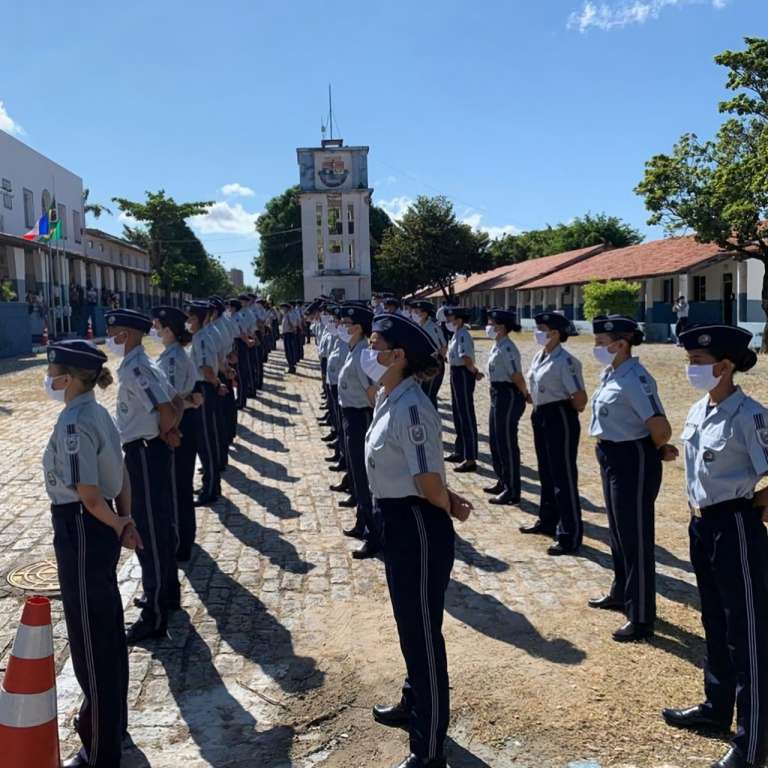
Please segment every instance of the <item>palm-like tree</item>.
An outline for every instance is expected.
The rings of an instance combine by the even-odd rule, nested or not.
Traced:
[[[89,189],[85,188],[83,194],[83,209],[85,214],[92,214],[95,219],[98,219],[104,213],[112,214],[112,210],[104,205],[96,203],[88,203],[89,193]]]

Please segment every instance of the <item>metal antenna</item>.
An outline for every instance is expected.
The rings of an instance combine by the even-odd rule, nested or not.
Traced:
[[[329,99],[329,118],[330,138],[333,139],[333,118],[332,95],[332,88],[330,83],[328,87]]]

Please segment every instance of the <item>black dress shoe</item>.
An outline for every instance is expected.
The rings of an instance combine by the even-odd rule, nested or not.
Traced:
[[[339,502],[338,501],[338,506],[344,508],[354,508],[358,505],[356,501],[351,495],[345,499]]]
[[[571,548],[565,547],[559,543],[550,546],[547,550],[547,554],[551,556],[555,556],[572,555],[578,553],[578,547]]]
[[[502,505],[513,505],[520,502],[520,497],[507,490],[504,490],[497,495],[493,496],[489,499],[489,504]],[[460,471],[458,467],[456,471]]]
[[[473,473],[477,471],[477,463],[474,461],[470,461],[468,460],[463,462],[453,469],[458,473]]]
[[[373,719],[378,723],[388,727],[395,727],[407,729],[409,724],[409,714],[408,709],[401,702],[393,706],[375,705],[372,709]]]
[[[341,492],[348,493],[350,490],[349,484],[343,481],[337,484],[333,484],[329,486],[329,490],[336,492]]]
[[[498,495],[504,491],[504,486],[500,481],[496,485],[484,488],[483,487],[483,492],[489,494],[494,495]]]
[[[445,461],[451,463],[460,463],[464,461],[463,457],[456,454],[451,454],[445,457]]]
[[[725,755],[717,761],[712,764],[711,768],[757,768],[765,763],[749,763],[741,752],[735,747],[731,747]]]
[[[141,597],[134,597],[133,602],[134,606],[143,610],[145,608],[149,605],[148,601],[145,595]],[[173,610],[177,610],[181,608],[180,597],[179,599],[169,602],[168,607]]]
[[[354,527],[349,529],[345,529],[342,531],[343,535],[349,537],[354,538],[360,540],[364,540],[365,529],[363,526],[359,526],[355,525]]]
[[[629,621],[620,628],[613,632],[612,638],[618,642],[635,642],[645,640],[654,636],[654,628],[652,624],[642,624]]]
[[[77,754],[70,758],[62,762],[62,768],[78,768],[82,767],[84,768],[89,765],[88,760],[84,757],[83,757],[81,752],[78,752]]]
[[[345,472],[347,469],[346,465],[341,463],[337,463],[339,464],[333,464],[329,466],[330,471],[335,472]]]
[[[367,541],[361,548],[352,552],[352,557],[357,560],[368,559],[378,556],[379,549],[375,547],[370,546]]]
[[[397,765],[396,768],[447,768],[447,763],[445,757],[434,758],[430,760],[425,760],[415,755],[411,754],[402,762]]]
[[[140,643],[148,639],[157,639],[167,637],[167,628],[163,625],[158,629],[149,623],[139,619],[132,625],[128,629],[126,633],[126,640],[128,645],[132,645]]]
[[[328,457],[325,457],[325,462],[332,464],[338,462],[339,460],[339,455],[336,454]]]
[[[555,535],[555,531],[547,528],[542,525],[540,521],[538,521],[530,525],[524,525],[519,527],[520,533],[527,534],[537,534],[551,537]]]
[[[625,602],[609,594],[599,598],[590,598],[588,601],[588,606],[597,609],[623,611],[625,607]]]
[[[330,433],[330,434],[320,439],[325,443],[330,443],[334,442],[337,438],[337,437],[336,433]]]
[[[194,503],[194,507],[210,506],[218,500],[219,496],[209,495],[201,495]]]
[[[730,722],[718,718],[707,708],[703,704],[681,709],[667,708],[662,710],[662,716],[667,724],[671,726],[686,729],[711,731],[721,733],[728,733],[730,729]]]

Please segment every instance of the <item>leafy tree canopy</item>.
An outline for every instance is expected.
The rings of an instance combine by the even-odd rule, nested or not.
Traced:
[[[583,292],[584,298],[584,316],[588,321],[599,315],[618,314],[633,317],[636,313],[641,287],[639,283],[617,280],[602,282],[593,281],[584,286]]]

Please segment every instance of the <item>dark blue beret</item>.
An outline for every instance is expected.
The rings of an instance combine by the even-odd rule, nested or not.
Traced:
[[[454,316],[464,320],[469,320],[472,312],[470,308],[455,306],[447,306],[444,308],[446,317]]]
[[[632,333],[639,329],[639,325],[634,319],[624,316],[616,314],[610,315],[602,315],[594,317],[592,321],[593,329],[593,333],[597,334],[602,333]]]
[[[499,308],[494,308],[488,311],[487,315],[489,319],[497,323],[502,324],[509,328],[519,328],[515,311]]]
[[[176,326],[181,325],[182,327],[187,318],[187,314],[179,308],[170,306],[158,306],[151,309],[151,314],[153,318],[161,320]]]
[[[395,348],[400,348],[405,350],[407,356],[411,359],[427,362],[431,360],[436,363],[439,351],[431,337],[420,325],[402,315],[391,313],[383,313],[374,317],[372,331],[379,333]]]
[[[747,350],[753,337],[752,333],[745,329],[733,326],[721,324],[712,324],[706,325],[700,324],[689,327],[683,332],[678,335],[679,343],[687,350],[701,349],[711,351],[720,356],[725,356],[723,352],[738,353]]]
[[[364,326],[370,326],[374,316],[373,312],[370,308],[352,304],[343,304],[340,310],[340,319],[348,319],[354,324],[358,324]]]
[[[225,304],[230,307],[238,311],[242,309],[242,302],[237,298],[233,297],[226,300]]]
[[[409,302],[408,302],[411,307],[418,310],[426,312],[431,316],[433,316],[437,313],[433,303],[429,301],[425,300],[414,300]]]
[[[143,333],[147,333],[152,326],[152,322],[150,318],[142,313],[131,309],[122,309],[106,311],[104,314],[108,327],[123,327],[130,328],[141,331]]]
[[[186,303],[184,308],[186,313],[189,315],[193,314],[202,320],[207,315],[211,308],[209,301],[197,300]]]
[[[251,294],[243,293],[238,296],[239,300],[243,302],[247,302],[252,300],[254,298]]]
[[[555,312],[543,312],[535,315],[533,319],[537,325],[545,325],[552,330],[565,331],[572,332],[571,321],[562,314]]]
[[[100,370],[107,361],[107,356],[92,343],[84,340],[71,340],[49,344],[47,352],[47,358],[49,362],[58,365],[91,370]]]

